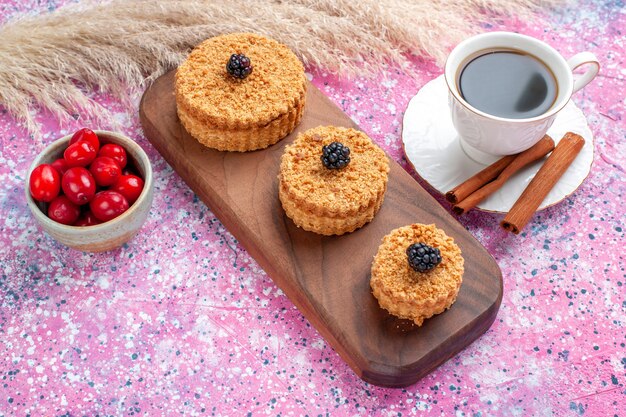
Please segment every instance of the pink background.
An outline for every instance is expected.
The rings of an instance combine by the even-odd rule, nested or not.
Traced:
[[[405,389],[384,389],[362,382],[324,340],[143,136],[136,110],[126,111],[114,100],[102,96],[97,99],[114,110],[125,131],[149,153],[155,172],[155,201],[142,232],[121,249],[102,254],[81,253],[62,246],[41,231],[27,209],[23,193],[25,171],[41,147],[0,106],[0,223],[0,416],[211,415],[369,415],[394,416],[418,414],[442,416],[626,416],[626,305],[624,248],[626,143],[624,116],[626,12],[623,1],[588,1],[545,15],[545,22],[524,23],[494,19],[484,30],[503,29],[522,32],[545,40],[567,57],[585,49],[594,52],[603,64],[600,76],[573,99],[587,117],[595,138],[595,158],[591,174],[578,191],[561,203],[536,215],[521,236],[507,235],[496,227],[501,216],[475,211],[458,219],[496,258],[504,277],[504,297],[497,319],[489,331],[469,347],[417,383]],[[374,80],[343,80],[312,69],[313,82],[348,114],[405,169],[400,137],[403,112],[411,96],[443,70],[431,62],[415,58],[416,80],[393,68]],[[25,11],[44,12],[62,2],[27,0],[0,0],[0,20]],[[61,128],[45,113],[41,118],[45,144],[84,125],[80,121]]]

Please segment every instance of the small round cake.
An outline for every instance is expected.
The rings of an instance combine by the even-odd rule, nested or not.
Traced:
[[[251,33],[234,33],[210,38],[199,45],[192,51],[187,59],[177,70],[175,90],[178,116],[185,129],[196,139],[205,146],[223,151],[248,151],[265,148],[277,142],[291,132],[301,120],[306,97],[307,81],[302,64],[288,47],[274,40]]]
[[[370,285],[380,307],[400,318],[412,320],[416,325],[421,326],[424,320],[449,308],[455,301],[461,285],[464,268],[464,261],[461,251],[452,238],[433,225],[413,224],[393,230],[384,237],[372,264]]]
[[[382,205],[387,184],[389,165],[386,155],[364,132],[349,128],[327,126],[311,129],[299,134],[293,143],[286,148],[281,160],[279,179],[279,198],[286,213],[300,228],[324,235],[340,235],[356,230],[372,220]]]

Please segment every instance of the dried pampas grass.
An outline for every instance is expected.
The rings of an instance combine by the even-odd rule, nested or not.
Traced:
[[[0,27],[0,102],[33,133],[38,131],[30,108],[35,104],[48,109],[62,121],[78,111],[87,119],[105,120],[109,113],[85,94],[84,88],[96,88],[128,101],[131,92],[145,86],[157,77],[180,63],[192,47],[206,38],[222,33],[238,31],[252,31],[272,37],[288,45],[308,65],[347,75],[358,71],[373,74],[389,64],[407,67],[406,53],[431,56],[441,63],[451,46],[464,37],[478,30],[478,23],[486,17],[485,13],[528,15],[539,6],[552,6],[560,0],[230,0],[216,2],[209,0],[114,0],[103,3],[90,1],[66,6],[48,14],[19,18]]]

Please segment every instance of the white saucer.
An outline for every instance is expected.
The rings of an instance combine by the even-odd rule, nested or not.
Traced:
[[[448,106],[448,91],[443,75],[426,84],[411,100],[404,115],[402,137],[406,157],[417,173],[421,177],[440,193],[444,194],[484,168],[486,166],[469,158],[461,147],[460,140],[453,126]],[[569,131],[579,134],[585,139],[585,145],[570,167],[560,179],[541,204],[540,209],[556,204],[575,191],[589,174],[593,160],[593,136],[583,113],[571,100],[559,114],[547,134],[551,136],[556,143]],[[494,212],[508,212],[541,166],[543,160],[534,163],[521,170],[509,179],[502,188],[481,202],[476,208]]]

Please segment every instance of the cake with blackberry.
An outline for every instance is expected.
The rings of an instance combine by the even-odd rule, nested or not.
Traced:
[[[323,235],[340,235],[356,230],[372,220],[382,205],[387,185],[389,163],[386,154],[366,134],[355,129],[329,126],[322,126],[300,133],[293,143],[286,148],[281,160],[279,179],[279,197],[286,214],[298,227]]]
[[[412,320],[417,326],[421,326],[424,320],[445,311],[455,302],[461,285],[464,271],[464,261],[460,249],[452,239],[434,225],[414,224],[394,229],[384,237],[372,264],[370,286],[381,308],[400,318]]]
[[[234,33],[210,38],[196,47],[176,72],[175,92],[178,116],[185,129],[197,140],[205,146],[223,151],[248,151],[265,148],[277,142],[291,132],[301,120],[306,97],[307,81],[302,64],[288,47],[274,40],[251,33]]]

